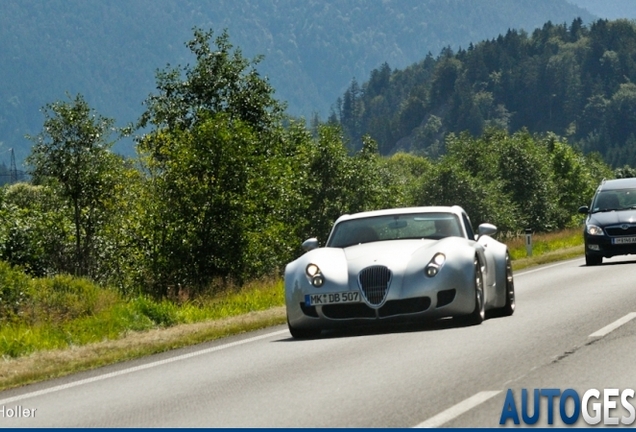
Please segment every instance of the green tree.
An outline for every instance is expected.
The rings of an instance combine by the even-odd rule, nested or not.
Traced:
[[[68,206],[50,187],[36,186],[26,183],[18,183],[1,188],[0,193],[2,197],[0,208],[0,259],[12,265],[19,266],[32,276],[46,276],[73,269],[72,261],[74,249],[72,223],[69,217]]]
[[[306,197],[307,228],[306,235],[317,237],[322,241],[326,240],[333,222],[341,215],[353,210],[351,205],[354,201],[355,191],[352,187],[355,171],[352,160],[348,154],[340,128],[336,126],[322,125],[318,131],[318,137],[311,141],[305,149],[306,171],[306,181],[300,186],[302,195]]]
[[[284,106],[273,98],[273,90],[265,78],[260,77],[255,68],[260,58],[249,61],[231,45],[226,30],[213,40],[213,32],[195,29],[193,39],[186,44],[196,57],[194,66],[167,68],[157,73],[157,93],[146,100],[147,109],[140,119],[139,126],[153,126],[151,131],[139,139],[138,146],[154,198],[152,208],[146,215],[150,232],[145,236],[149,268],[145,272],[148,286],[158,295],[165,295],[172,286],[202,291],[216,280],[241,282],[246,277],[256,276],[255,269],[267,267],[258,257],[256,244],[264,238],[254,233],[260,230],[269,234],[280,231],[274,228],[284,217],[275,212],[276,201],[282,194],[273,173],[286,149],[280,126]],[[287,167],[283,164],[278,168],[287,176]]]
[[[112,194],[117,177],[115,174],[122,159],[110,152],[113,142],[108,139],[114,131],[114,120],[102,116],[94,112],[80,94],[69,101],[60,101],[46,105],[43,110],[45,118],[43,130],[38,135],[29,137],[35,143],[27,160],[35,183],[49,184],[58,190],[59,195],[67,202],[72,213],[75,245],[72,271],[77,275],[93,275],[96,268],[95,257],[95,239],[108,216],[106,208]]]
[[[195,123],[201,114],[226,112],[232,119],[240,119],[258,130],[266,129],[278,120],[284,106],[272,97],[274,92],[268,81],[260,76],[255,67],[261,60],[261,56],[251,60],[244,58],[240,49],[235,49],[230,42],[228,32],[224,31],[211,43],[213,32],[195,28],[193,39],[185,44],[196,57],[196,65],[192,66],[168,68],[157,72],[156,79],[158,93],[149,97],[146,102],[147,109],[140,118],[139,126],[145,127],[149,124],[170,129],[187,129]]]
[[[227,114],[217,114],[206,119],[202,114],[190,130],[153,133],[143,142],[144,146],[159,146],[163,151],[156,157],[148,160],[148,166],[155,174],[150,183],[157,200],[154,212],[147,215],[153,236],[148,255],[151,259],[149,276],[156,275],[151,282],[157,294],[166,295],[168,287],[183,287],[201,292],[216,278],[229,278],[240,279],[243,275],[246,244],[247,189],[252,161],[253,150],[258,142],[253,131],[241,121],[228,122]]]
[[[590,164],[584,156],[573,148],[564,140],[553,134],[549,134],[541,139],[541,144],[548,150],[554,182],[556,189],[557,205],[555,211],[555,227],[577,226],[580,222],[580,216],[577,212],[578,207],[589,200],[598,185],[600,180],[599,175],[596,171],[594,164]]]
[[[424,156],[419,156],[409,153],[396,153],[390,157],[381,159],[381,172],[383,179],[384,188],[393,200],[391,207],[408,207],[417,205],[418,198],[422,180],[430,178],[430,174],[434,167],[433,162]]]

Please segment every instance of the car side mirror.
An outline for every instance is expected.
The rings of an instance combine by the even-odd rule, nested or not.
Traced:
[[[589,212],[589,207],[587,206],[581,206],[580,208],[579,206],[578,213],[581,214],[588,214]]]
[[[497,227],[491,224],[485,223],[478,225],[478,236],[480,237],[484,235],[492,236],[493,235],[497,232]]]
[[[307,252],[318,248],[319,247],[319,243],[317,239],[315,238],[311,238],[306,240],[302,243],[302,249]]]

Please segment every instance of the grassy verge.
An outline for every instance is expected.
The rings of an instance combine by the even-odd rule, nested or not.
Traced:
[[[222,295],[177,303],[166,301],[157,302],[143,297],[126,299],[111,291],[100,288],[88,281],[62,276],[49,279],[30,279],[18,271],[0,263],[0,287],[15,286],[17,294],[12,297],[13,311],[0,310],[0,316],[9,316],[0,329],[0,390],[6,389],[120,362],[278,324],[285,323],[283,284],[281,280],[261,281]],[[509,247],[515,270],[583,255],[582,237],[579,229],[533,236],[533,257],[526,257],[525,235],[505,240]],[[0,299],[8,294],[0,290]]]
[[[503,241],[508,245],[512,261],[514,270],[519,270],[527,267],[544,264],[576,257],[584,254],[584,246],[582,233],[580,228],[574,228],[553,233],[537,234],[532,236],[532,256],[528,257],[527,252],[525,235],[520,235]]]
[[[0,390],[3,390],[49,379],[60,377],[74,373],[124,361],[131,360],[166,351],[196,344],[283,323],[285,322],[284,307],[278,306],[263,311],[251,312],[242,315],[190,324],[182,324],[167,328],[156,328],[142,332],[136,331],[127,332],[122,338],[114,340],[106,340],[81,346],[73,346],[66,349],[47,350],[35,352],[30,355],[16,358],[6,358],[0,365]]]
[[[62,276],[49,279],[29,279],[18,271],[0,263],[0,283],[10,281],[20,289],[20,298],[14,304],[13,312],[5,310],[0,316],[9,316],[0,326],[0,390],[2,390],[119,362],[278,324],[285,323],[283,286],[281,280],[259,281],[236,290],[210,297],[177,303],[165,300],[159,302],[143,297],[127,299],[112,291],[101,288],[85,280]]]

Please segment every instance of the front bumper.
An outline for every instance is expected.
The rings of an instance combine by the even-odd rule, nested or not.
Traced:
[[[585,235],[585,254],[591,256],[599,256],[607,258],[615,256],[636,254],[636,243],[622,244],[614,244],[612,238],[608,236],[595,236]]]
[[[312,293],[304,289],[298,289],[287,293],[286,303],[288,319],[291,325],[297,328],[318,328],[322,329],[337,328],[393,322],[425,320],[464,315],[470,314],[475,308],[475,297],[474,288],[469,284],[463,283],[429,287],[412,287],[407,290],[402,290],[397,287],[390,288],[387,298],[381,305],[375,306],[363,301],[356,303],[317,305],[313,306],[305,304],[305,294]],[[403,298],[404,291],[408,291],[411,296]]]

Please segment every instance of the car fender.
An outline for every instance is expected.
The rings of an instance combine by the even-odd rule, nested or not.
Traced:
[[[317,293],[336,292],[346,290],[349,282],[347,264],[343,249],[326,247],[315,249],[308,252],[286,266],[284,279],[285,283],[285,294],[288,316],[291,321],[294,314],[298,314],[299,310],[297,306],[304,301],[303,292],[314,291]],[[312,287],[309,277],[306,274],[306,269],[309,264],[316,264],[324,277],[325,282],[323,286],[319,288]]]
[[[487,307],[497,308],[505,306],[506,296],[506,255],[508,250],[506,245],[492,238],[485,239],[484,249],[487,261],[491,263],[488,276],[492,284],[490,288],[491,295],[487,298]]]

